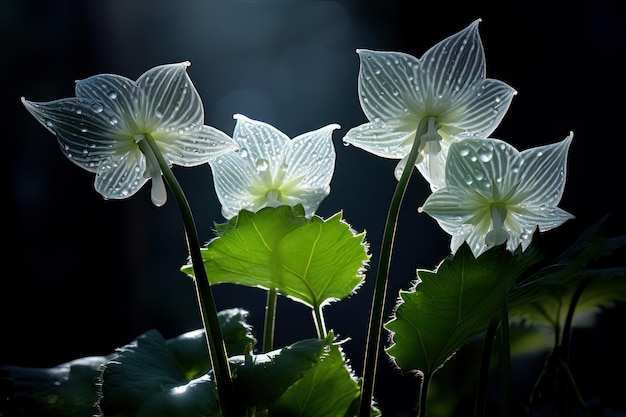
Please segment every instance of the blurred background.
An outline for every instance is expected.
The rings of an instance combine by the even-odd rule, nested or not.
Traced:
[[[324,1],[296,0],[58,0],[52,1],[0,0],[0,47],[2,51],[2,124],[5,128],[1,167],[8,187],[2,256],[5,271],[0,282],[0,365],[50,367],[79,357],[108,354],[150,329],[158,329],[167,339],[201,327],[193,283],[179,271],[187,256],[182,220],[172,197],[161,209],[151,205],[148,186],[128,201],[105,201],[93,188],[94,176],[73,164],[60,152],[55,138],[22,107],[19,97],[41,102],[74,95],[74,81],[100,73],[115,73],[134,79],[155,65],[190,60],[189,73],[205,104],[205,123],[232,135],[235,112],[270,123],[291,137],[337,122],[342,128],[333,134],[338,157],[330,194],[317,211],[324,218],[340,211],[355,230],[366,231],[373,258],[365,285],[350,298],[325,308],[329,328],[351,340],[343,345],[356,373],[360,375],[378,252],[387,208],[396,183],[392,173],[397,161],[380,159],[359,149],[342,145],[341,139],[349,129],[366,121],[357,97],[358,48],[400,51],[419,57],[432,45],[478,19],[487,61],[487,76],[506,82],[519,92],[494,135],[521,149],[560,141],[573,130],[575,136],[569,153],[568,181],[560,207],[577,217],[546,236],[564,243],[578,236],[588,225],[609,213],[607,235],[626,234],[624,191],[624,96],[625,14],[619,11],[617,0],[464,2],[454,6],[445,2],[350,0]],[[412,179],[401,213],[386,312],[388,318],[400,289],[409,289],[417,268],[432,269],[449,253],[449,238],[430,217],[416,213],[430,191],[417,173]],[[626,412],[620,397],[624,384],[621,376],[617,385],[585,379],[586,375],[624,375],[626,360],[621,357],[624,307],[605,311],[594,329],[573,332],[574,357],[580,359],[575,368],[586,397],[603,396],[611,407]],[[211,240],[213,222],[223,222],[208,165],[192,168],[174,168],[191,204],[202,241]],[[412,405],[418,384],[415,376],[402,376],[382,357],[377,394],[384,415],[399,415]],[[263,290],[221,285],[213,288],[219,309],[245,307],[257,338],[261,337],[265,298]],[[309,309],[284,298],[278,304],[277,346],[316,336]]]

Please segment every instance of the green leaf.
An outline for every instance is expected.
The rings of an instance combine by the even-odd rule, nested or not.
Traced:
[[[250,410],[262,410],[271,407],[286,390],[304,376],[306,372],[327,355],[327,342],[323,339],[306,339],[295,343],[289,346],[266,353],[256,355],[250,354],[237,356],[230,359],[233,370],[234,384],[239,401]]]
[[[300,211],[288,206],[281,206],[277,208],[264,208],[256,213],[241,211],[236,221],[229,223],[232,228],[221,228],[219,236],[209,242],[202,252],[205,268],[211,284],[230,283],[267,289],[275,288],[279,293],[316,309],[330,302],[350,296],[362,283],[364,266],[370,257],[364,239],[364,233],[356,234],[338,213],[327,220],[315,216],[308,220]],[[180,269],[185,273],[193,275],[193,269],[188,265]]]
[[[14,366],[0,366],[0,391],[2,395],[0,402],[0,416],[23,417],[79,417],[92,416],[98,411],[96,407],[98,396],[96,385],[101,372],[102,365],[110,358],[106,356],[93,356],[73,360],[51,368],[34,368]]]
[[[205,374],[210,370],[210,362],[207,354],[208,350],[206,342],[204,329],[198,329],[168,340],[167,343],[176,356],[188,381]],[[218,318],[228,355],[232,356],[246,352],[251,345],[253,348],[257,341],[253,336],[251,332],[251,327],[247,322],[248,312],[242,309],[236,308],[219,311]]]
[[[579,288],[583,290],[575,306],[573,326],[587,326],[593,324],[595,318],[602,307],[609,307],[618,301],[626,301],[626,271],[620,256],[613,256],[615,252],[626,247],[626,236],[607,238],[601,237],[601,227],[605,219],[601,219],[587,230],[555,259],[515,287],[511,292],[509,303],[511,322],[546,328],[554,332],[563,328],[567,313],[575,293]]]
[[[499,319],[504,288],[509,291],[521,273],[538,261],[537,253],[531,247],[523,253],[519,250],[513,255],[501,245],[493,248],[476,258],[465,243],[451,259],[445,259],[435,271],[417,270],[417,283],[408,291],[400,291],[400,299],[394,310],[394,318],[385,324],[385,328],[391,332],[391,345],[385,350],[403,372],[420,371],[430,376],[438,369],[458,350],[481,334],[493,320]]]
[[[194,350],[180,347],[183,343],[198,344],[197,340],[190,338],[180,338],[171,345],[154,329],[142,335],[133,342],[119,349],[116,355],[107,362],[103,373],[100,406],[103,415],[110,417],[120,416],[137,417],[185,417],[220,416],[212,371],[189,381],[172,345],[180,352]],[[269,353],[256,355],[250,354],[238,355],[229,359],[231,366],[236,394],[241,405],[252,411],[265,409],[272,405],[279,397],[325,354],[326,341],[321,339],[308,339]]]
[[[335,344],[330,347],[329,354],[320,362],[304,373],[304,377],[291,386],[278,400],[268,413],[269,417],[284,417],[289,416],[312,417],[343,417],[356,414],[350,413],[352,405],[357,403],[360,396],[360,388],[357,380],[346,363],[343,352],[340,345]]]

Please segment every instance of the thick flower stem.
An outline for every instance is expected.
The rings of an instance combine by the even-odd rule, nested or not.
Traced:
[[[391,259],[400,207],[418,156],[421,138],[428,130],[429,118],[423,118],[417,129],[415,139],[407,159],[407,162],[392,197],[388,212],[382,240],[374,292],[370,315],[362,381],[359,415],[361,417],[369,417],[373,394],[382,328],[382,320],[385,303]]]
[[[145,153],[153,153],[160,166],[164,179],[170,188],[179,206],[183,220],[187,244],[195,275],[194,282],[209,352],[209,356],[214,374],[221,409],[223,417],[239,417],[243,414],[238,411],[238,407],[235,401],[235,393],[226,350],[217,314],[216,306],[202,258],[197,231],[190,207],[181,187],[152,137],[144,135],[145,140],[139,142],[140,149]]]

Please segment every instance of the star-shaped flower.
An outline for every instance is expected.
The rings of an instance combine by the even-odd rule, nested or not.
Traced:
[[[573,133],[558,143],[533,148],[520,152],[506,142],[495,139],[469,139],[451,144],[446,169],[446,186],[434,192],[419,209],[433,217],[446,232],[452,235],[451,248],[453,254],[465,240],[476,257],[493,246],[505,243],[508,250],[513,251],[521,244],[523,251],[528,247],[537,228],[542,232],[553,229],[574,216],[556,206],[561,200],[565,184],[566,160]]]
[[[132,196],[151,178],[152,182],[152,202],[159,207],[166,202],[167,196],[161,170],[154,154],[146,144],[146,137],[152,138],[161,153],[168,163],[188,167],[205,163],[220,155],[237,149],[236,143],[225,133],[204,124],[204,111],[201,99],[186,71],[189,62],[161,65],[151,69],[134,81],[119,75],[105,74],[96,75],[76,82],[75,97],[46,102],[33,102],[22,99],[23,104],[34,117],[57,137],[62,152],[75,164],[95,174],[95,188],[105,199],[123,199]]]
[[[330,181],[334,172],[335,150],[332,141],[332,132],[340,126],[333,123],[314,131],[302,134],[292,139],[271,125],[237,114],[233,138],[239,146],[239,151],[221,155],[209,163],[212,168],[216,193],[222,205],[222,215],[229,220],[243,209],[255,212],[264,207],[303,204],[307,218],[313,216],[320,203],[330,192]]]
[[[418,125],[425,118],[430,118],[428,132],[417,140],[420,152],[416,165],[433,190],[443,186],[447,149],[452,141],[474,137],[486,138],[493,132],[503,117],[516,93],[514,89],[501,81],[485,78],[485,57],[478,31],[479,18],[463,30],[445,39],[431,48],[419,59],[407,54],[398,52],[382,52],[363,49],[357,50],[361,63],[358,80],[359,97],[362,109],[369,121],[348,131],[343,141],[385,158],[400,159],[394,174],[399,179],[406,164],[406,160],[413,143]]]

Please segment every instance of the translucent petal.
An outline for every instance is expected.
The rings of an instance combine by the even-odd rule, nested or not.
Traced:
[[[420,212],[425,212],[435,219],[443,230],[452,235],[456,234],[458,229],[460,228],[471,213],[472,207],[462,200],[462,194],[453,189],[443,188],[431,194],[424,203],[418,210]]]
[[[101,163],[117,153],[124,153],[134,146],[133,138],[124,134],[115,123],[111,123],[112,114],[98,102],[85,98],[67,98],[44,103],[31,102],[22,98],[22,102],[28,111],[44,126],[56,136],[62,151],[72,162],[91,172],[96,172]]]
[[[468,139],[454,143],[450,146],[446,168],[446,184],[464,190],[469,195],[476,193],[487,202],[501,201],[506,196],[510,196],[511,192],[515,193],[518,181],[518,170],[522,162],[521,156],[517,150],[506,142],[495,139]]]
[[[237,215],[242,208],[249,207],[258,196],[252,194],[251,187],[254,181],[259,175],[254,164],[243,149],[238,152],[227,153],[219,156],[214,160],[209,161],[213,173],[214,185],[218,199],[222,207],[222,214],[225,218],[229,219]]]
[[[146,159],[140,151],[137,149],[121,155],[117,155],[102,163],[99,167],[96,173],[95,184],[95,189],[104,197],[108,199],[125,199],[135,194],[148,180],[144,174],[146,167]]]
[[[410,112],[413,116],[417,113],[422,113],[424,108],[414,72],[419,62],[414,56],[397,52],[379,52],[360,48],[357,52],[360,58],[360,68],[358,80],[359,97],[362,109],[370,121],[380,120],[385,121],[405,115]]]
[[[297,179],[299,182],[298,189],[327,189],[334,172],[336,155],[332,140],[332,132],[341,127],[336,124],[331,124],[327,126],[298,136],[291,141],[285,152],[284,164],[285,176],[283,180],[286,184]]]
[[[269,124],[251,119],[239,114],[233,116],[237,120],[233,135],[233,139],[238,143],[239,147],[245,151],[250,159],[255,162],[262,160],[269,164],[272,175],[275,175],[278,168],[273,162],[282,161],[283,153],[284,149],[290,141],[289,137],[279,130]]]
[[[188,167],[195,166],[210,161],[218,156],[238,149],[237,143],[225,133],[211,126],[204,125],[191,129],[182,129],[178,131],[162,135],[155,135],[155,139],[165,158],[172,164]]]
[[[430,185],[431,191],[434,191],[445,186],[445,169],[447,161],[447,157],[449,142],[447,141],[441,141],[442,149],[441,151],[434,154],[428,153],[423,153],[421,162],[416,165],[418,169],[424,178]]]
[[[525,196],[524,204],[537,207],[546,206],[556,206],[560,201],[565,187],[567,155],[574,134],[570,132],[570,135],[560,142],[543,146],[533,148],[526,150],[521,153],[524,162],[520,174],[522,181],[522,185]]]
[[[569,220],[575,217],[567,212],[557,207],[546,207],[544,206],[530,212],[525,212],[522,214],[514,214],[513,216],[519,225],[520,229],[533,230],[537,227],[543,232],[547,231],[559,226],[568,220]]]
[[[437,109],[448,106],[456,97],[466,94],[476,82],[485,78],[485,60],[483,48],[478,31],[479,19],[471,23],[468,27],[436,44],[425,53],[420,60],[420,69],[417,73],[419,84],[424,90],[425,99],[430,109]]]
[[[135,82],[123,76],[108,74],[102,74],[90,77],[86,79],[77,81],[75,89],[76,93],[76,97],[89,99],[101,104],[108,114],[115,117],[120,130],[131,132],[137,132],[138,128],[135,121],[138,117],[138,96],[139,92]]]
[[[393,131],[385,124],[381,122],[373,122],[360,125],[349,130],[343,139],[344,143],[348,143],[381,157],[393,159],[400,159],[407,155],[415,135],[415,130],[407,131]]]
[[[497,127],[506,113],[516,92],[513,88],[498,80],[487,79],[474,84],[462,94],[457,94],[455,100],[450,102],[449,107],[442,111],[437,120],[442,126],[441,130],[447,135],[458,139],[469,137],[488,137]]]
[[[163,65],[151,69],[142,74],[137,81],[137,85],[144,93],[142,97],[144,102],[140,104],[141,113],[140,120],[144,123],[139,127],[149,133],[160,132],[176,132],[180,129],[198,127],[204,124],[204,111],[200,97],[185,69],[190,65],[189,61],[180,63]]]

